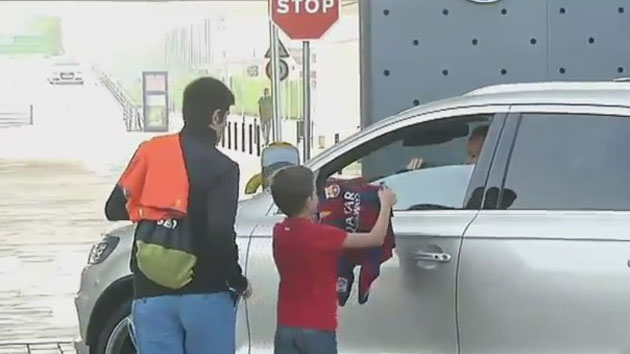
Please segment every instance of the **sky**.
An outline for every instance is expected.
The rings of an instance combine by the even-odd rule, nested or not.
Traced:
[[[225,1],[195,2],[98,2],[76,1],[0,1],[0,32],[17,28],[30,16],[37,15],[58,16],[62,18],[62,28],[65,48],[68,52],[80,59],[90,59],[106,56],[111,52],[151,45],[159,41],[168,30],[185,24],[197,21],[217,13],[255,13],[266,14],[266,1],[243,1],[229,2]]]

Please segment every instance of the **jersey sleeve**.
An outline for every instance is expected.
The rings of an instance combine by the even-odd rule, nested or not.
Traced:
[[[343,248],[343,244],[347,236],[347,232],[342,229],[328,225],[322,224],[318,224],[317,237],[314,238],[314,243],[316,248],[322,251],[327,252],[334,252],[339,251]]]

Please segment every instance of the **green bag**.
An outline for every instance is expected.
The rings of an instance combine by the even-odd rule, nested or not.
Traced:
[[[152,221],[144,220],[138,223],[135,234],[136,252],[137,265],[141,272],[149,279],[159,285],[172,289],[179,289],[188,284],[193,279],[193,269],[198,259],[192,249],[192,237],[186,219],[167,219],[169,220]]]

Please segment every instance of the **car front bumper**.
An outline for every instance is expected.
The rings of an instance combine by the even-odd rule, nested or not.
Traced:
[[[79,325],[79,332],[80,338],[75,341],[78,354],[83,354],[79,350],[88,350],[89,346],[94,344],[89,341],[93,338],[88,338],[88,330],[97,304],[106,291],[114,282],[130,275],[129,264],[129,257],[131,244],[122,242],[115,245],[111,253],[102,261],[98,263],[87,265],[81,272],[79,289],[74,299]]]
[[[65,78],[57,77],[53,77],[48,80],[52,84],[83,84],[84,82],[83,78],[81,77]]]
[[[86,343],[87,335],[87,330],[90,318],[95,306],[96,301],[98,297],[97,288],[94,283],[97,278],[93,275],[92,266],[86,266],[83,270],[81,276],[81,284],[79,290],[75,296],[74,301],[79,324],[79,337],[75,339],[74,344],[77,354],[89,354],[89,349]]]

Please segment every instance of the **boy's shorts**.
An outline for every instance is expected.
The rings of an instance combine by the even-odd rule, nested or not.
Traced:
[[[298,328],[278,326],[275,336],[274,343],[274,354],[338,354],[337,347],[336,333],[333,331],[326,331]]]

